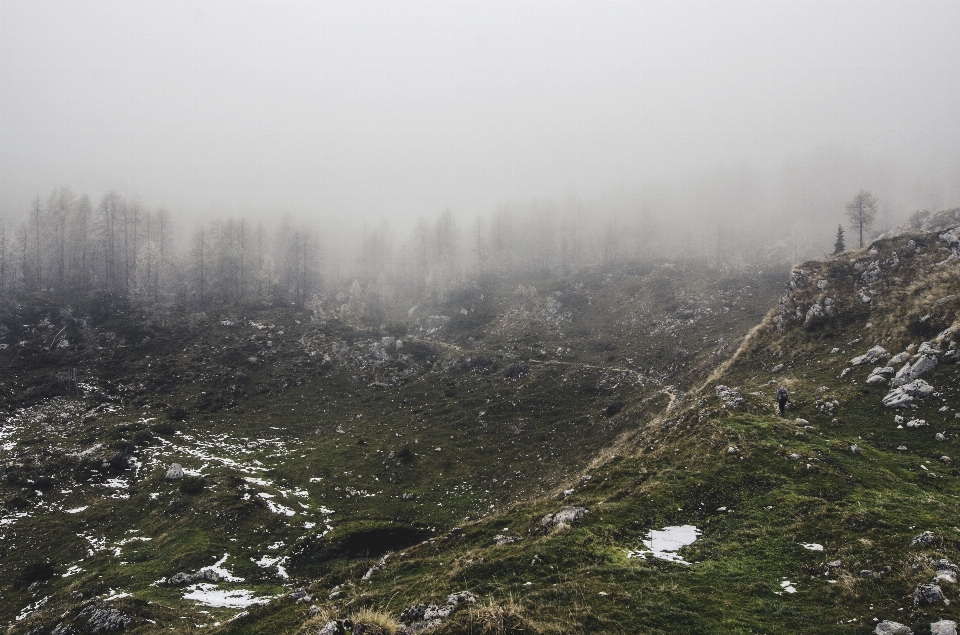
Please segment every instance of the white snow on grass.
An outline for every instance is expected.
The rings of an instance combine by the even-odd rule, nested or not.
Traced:
[[[28,517],[28,512],[16,512],[0,519],[0,526],[12,525],[20,518]]]
[[[813,551],[823,551],[825,547],[821,544],[817,543],[800,543],[803,548]]]
[[[107,549],[106,545],[107,541],[106,537],[98,538],[81,534],[77,534],[77,536],[86,540],[90,543],[90,547],[88,549],[88,557],[92,557],[99,552]]]
[[[203,583],[187,587],[186,592],[183,596],[184,599],[194,600],[200,604],[207,606],[229,608],[246,608],[250,606],[268,603],[274,596],[255,597],[253,591],[241,589],[219,589],[215,584]]]
[[[74,566],[69,567],[65,573],[63,573],[61,577],[69,577],[83,571],[83,569],[76,565],[72,565]]]
[[[211,570],[218,574],[221,580],[229,582],[240,582],[244,581],[244,578],[234,576],[233,574],[223,567],[224,564],[229,557],[229,553],[225,553],[222,558],[221,558],[211,566],[201,568],[201,571]]]
[[[296,511],[282,505],[271,500],[272,496],[264,493],[260,493],[259,496],[263,498],[267,506],[271,512],[288,516],[296,515]]]
[[[288,562],[288,557],[272,557],[264,555],[258,560],[250,559],[261,568],[276,567],[278,576],[284,579],[288,579],[289,575],[285,569],[284,565]]]
[[[45,596],[40,600],[33,604],[29,604],[16,616],[15,620],[20,621],[26,618],[32,613],[44,605],[48,601],[50,596]]]
[[[689,525],[670,526],[660,530],[651,530],[648,534],[648,538],[642,541],[647,548],[628,552],[627,558],[646,557],[650,556],[662,560],[684,564],[691,564],[678,555],[678,551],[683,547],[694,543],[702,532],[694,526]]]
[[[87,506],[83,506],[75,508],[72,509],[64,510],[67,513],[74,514],[79,513],[84,511],[89,507]]]
[[[785,578],[780,584],[782,591],[776,592],[776,594],[781,595],[785,592],[791,594],[796,593],[795,583],[791,582]]]

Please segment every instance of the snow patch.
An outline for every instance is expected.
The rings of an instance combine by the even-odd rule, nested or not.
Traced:
[[[255,597],[253,591],[241,589],[228,590],[224,589],[219,589],[216,585],[207,583],[200,583],[187,588],[183,598],[195,601],[206,606],[230,608],[245,608],[250,606],[268,603],[274,596]]]
[[[660,530],[651,530],[648,534],[648,539],[641,541],[648,548],[629,552],[627,558],[646,557],[651,556],[658,559],[685,564],[691,564],[678,555],[678,551],[683,547],[694,543],[702,532],[694,526],[689,525],[670,526]]]

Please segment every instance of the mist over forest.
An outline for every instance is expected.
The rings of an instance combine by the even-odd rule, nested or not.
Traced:
[[[9,299],[25,292],[107,291],[166,305],[176,302],[196,308],[255,300],[338,303],[354,284],[388,302],[490,275],[567,274],[579,268],[627,262],[696,258],[720,266],[745,269],[830,254],[847,200],[864,189],[880,200],[871,236],[903,223],[915,212],[960,206],[959,49],[949,28],[960,16],[954,3],[566,3],[60,2],[26,3],[3,0],[0,4],[0,294]]]

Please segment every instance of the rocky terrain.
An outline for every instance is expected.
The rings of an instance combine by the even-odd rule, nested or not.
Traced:
[[[4,414],[0,450],[5,469],[0,554],[7,576],[1,617],[14,633],[195,631],[270,633],[489,632],[671,632],[951,633],[958,618],[959,461],[960,213],[950,210],[859,250],[782,271],[728,272],[689,262],[585,272],[569,279],[475,282],[443,297],[412,300],[406,322],[364,329],[336,310],[261,307],[147,317],[133,307],[49,306],[40,298],[9,310],[0,327]],[[772,400],[778,385],[787,388],[792,402],[781,419]]]

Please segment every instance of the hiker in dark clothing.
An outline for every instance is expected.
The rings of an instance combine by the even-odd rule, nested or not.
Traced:
[[[788,395],[787,390],[783,386],[779,386],[777,390],[776,395],[776,399],[779,410],[780,417],[783,417],[786,404],[790,401]]]

